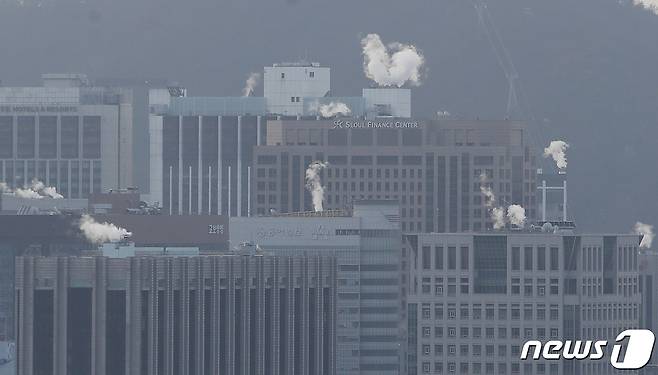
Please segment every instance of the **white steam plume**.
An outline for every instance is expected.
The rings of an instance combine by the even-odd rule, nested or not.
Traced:
[[[544,149],[544,158],[552,157],[556,164],[559,169],[563,169],[567,167],[566,151],[569,147],[569,144],[561,140],[556,140],[550,142],[549,146]]]
[[[392,43],[385,47],[378,34],[369,34],[361,40],[362,50],[364,57],[364,71],[367,77],[375,82],[380,86],[394,86],[401,87],[407,82],[418,86],[421,82],[421,71],[424,65],[425,60],[423,55],[419,52],[415,46],[398,43]]]
[[[491,209],[491,216],[493,223],[493,228],[497,230],[502,229],[505,227],[505,212],[504,208],[500,207],[495,207]]]
[[[654,14],[658,15],[658,0],[633,0],[633,4],[636,6],[639,6],[644,8],[654,13]]]
[[[60,199],[65,198],[57,192],[55,187],[46,187],[44,183],[34,178],[29,186],[25,186],[24,188],[19,188],[13,191],[4,183],[0,183],[0,192],[11,194],[15,195],[16,197],[28,199],[40,199],[45,198]]]
[[[491,188],[486,185],[487,178],[485,174],[480,174],[480,192],[484,195],[485,199],[485,205],[489,210],[493,224],[493,228],[497,230],[501,229],[505,227],[505,212],[504,208],[495,206],[496,200],[495,194]]]
[[[514,204],[508,207],[507,212],[507,217],[510,223],[519,227],[524,227],[526,219],[525,210],[522,206]]]
[[[647,249],[651,248],[653,239],[656,237],[653,231],[653,226],[637,221],[634,227],[634,233],[640,235],[644,235],[640,244],[640,248]]]
[[[320,175],[320,171],[328,166],[328,163],[323,162],[319,161],[313,161],[308,167],[305,174],[306,178],[306,187],[312,195],[313,206],[315,212],[323,212],[324,188],[321,183]]]
[[[344,115],[342,116],[350,115],[352,112],[350,108],[344,103],[340,102],[335,102],[333,101],[328,104],[320,105],[316,99],[309,108],[310,111],[316,113],[325,118],[332,117],[338,115]]]
[[[90,215],[83,215],[78,226],[88,240],[93,243],[116,242],[132,235],[130,232],[123,228],[107,222],[101,223],[96,222]]]
[[[249,75],[245,83],[245,86],[242,91],[243,95],[243,97],[247,97],[252,95],[254,91],[257,86],[261,76],[260,73],[256,73],[254,72]]]
[[[485,196],[485,204],[488,208],[492,208],[495,204],[496,199],[492,189],[486,185],[486,181],[487,179],[485,174],[481,174],[480,177],[480,189],[481,193]]]

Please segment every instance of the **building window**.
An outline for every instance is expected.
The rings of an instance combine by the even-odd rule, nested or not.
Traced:
[[[315,76],[314,73],[315,73],[314,71],[310,71],[309,73],[309,77],[312,78],[316,77]]]
[[[284,79],[285,77],[285,73],[282,72],[281,75],[281,79]]]

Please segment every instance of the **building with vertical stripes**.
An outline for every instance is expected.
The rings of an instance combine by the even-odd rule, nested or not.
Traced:
[[[572,231],[552,232],[513,232],[465,233],[427,233],[405,235],[404,246],[409,279],[408,306],[408,375],[433,374],[451,374],[596,375],[621,373],[610,364],[609,356],[617,335],[627,329],[641,328],[642,302],[638,252],[639,236],[630,234],[579,234]],[[605,340],[609,342],[604,360],[521,360],[520,356],[524,343],[530,340],[537,340],[543,343],[553,340]]]
[[[105,375],[131,375],[180,374],[190,375],[311,374],[335,374],[336,260],[327,256],[266,256],[252,254],[185,257],[139,257],[119,258],[91,257],[17,257],[16,291],[17,339],[18,375]]]
[[[43,87],[0,87],[0,182],[6,182],[10,188],[24,187],[35,178],[54,188],[67,198],[86,198],[91,194],[132,186],[132,117],[133,113],[132,94],[128,89],[93,87],[83,74],[43,74]]]
[[[289,256],[316,256],[321,255],[337,257],[337,318],[336,327],[337,344],[336,349],[337,375],[399,375],[403,370],[400,365],[404,358],[402,347],[404,340],[403,322],[404,318],[404,308],[401,286],[401,234],[399,226],[399,205],[393,201],[364,201],[355,203],[352,209],[345,211],[304,212],[258,217],[232,217],[229,228],[231,242],[258,248],[269,254]]]

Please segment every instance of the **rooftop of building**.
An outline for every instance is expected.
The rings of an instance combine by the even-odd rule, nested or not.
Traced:
[[[322,67],[320,63],[318,62],[311,62],[304,60],[299,60],[301,61],[293,62],[288,62],[275,63],[271,66],[273,67]]]

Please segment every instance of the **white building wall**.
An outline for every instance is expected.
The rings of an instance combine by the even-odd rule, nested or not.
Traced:
[[[302,115],[304,111],[303,97],[323,97],[329,93],[330,89],[330,68],[326,67],[322,67],[315,63],[303,66],[283,65],[276,65],[264,68],[264,96],[267,101],[268,112],[275,114],[291,116]]]

